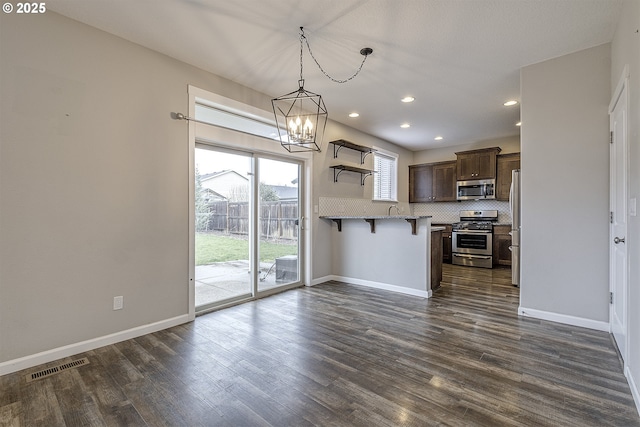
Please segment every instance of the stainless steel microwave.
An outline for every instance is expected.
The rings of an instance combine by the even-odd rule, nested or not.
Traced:
[[[485,179],[482,180],[457,181],[456,187],[457,193],[457,200],[465,200],[488,199],[495,199],[495,179]]]

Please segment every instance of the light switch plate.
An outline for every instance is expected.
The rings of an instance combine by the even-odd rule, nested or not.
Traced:
[[[637,213],[637,203],[636,198],[631,198],[629,201],[629,215],[635,217]]]

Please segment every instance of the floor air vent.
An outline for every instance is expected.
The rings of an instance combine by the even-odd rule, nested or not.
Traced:
[[[29,382],[51,376],[68,369],[74,368],[82,366],[89,364],[89,361],[86,357],[81,359],[76,360],[63,364],[49,368],[27,375],[26,378],[27,382]]]

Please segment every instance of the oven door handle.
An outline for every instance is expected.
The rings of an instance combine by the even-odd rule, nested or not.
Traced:
[[[453,232],[460,234],[490,234],[493,232],[489,230],[453,230]]]
[[[471,255],[464,255],[456,253],[454,253],[453,256],[456,257],[472,259],[483,259],[488,260],[486,259],[491,259],[491,256],[487,256]]]

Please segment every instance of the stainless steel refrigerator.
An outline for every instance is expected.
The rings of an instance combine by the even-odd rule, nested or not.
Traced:
[[[512,222],[512,229],[510,233],[513,242],[509,248],[511,252],[512,262],[512,285],[519,287],[520,285],[520,243],[521,221],[521,195],[520,170],[518,169],[512,171],[512,180],[509,199]]]

